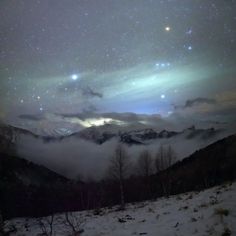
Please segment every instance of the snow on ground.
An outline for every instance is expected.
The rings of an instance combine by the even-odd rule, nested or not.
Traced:
[[[171,236],[185,236],[194,235],[203,236],[211,235],[218,236],[236,235],[236,181],[235,183],[222,185],[200,192],[193,192],[172,196],[168,198],[160,198],[154,201],[149,201],[131,204],[128,204],[125,211],[117,211],[118,206],[111,208],[105,208],[95,211],[89,211],[75,212],[73,220],[79,220],[80,228],[85,231],[78,235],[87,236],[124,236],[128,235]],[[42,233],[39,226],[38,219],[17,218],[5,223],[8,225],[13,225],[17,228],[17,232],[10,234],[20,236],[33,236]],[[70,228],[63,223],[65,219],[65,215],[61,214],[55,216],[53,227],[54,235],[72,235]],[[50,218],[43,218],[45,220]]]

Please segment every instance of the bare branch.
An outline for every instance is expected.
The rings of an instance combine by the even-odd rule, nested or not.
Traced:
[[[152,172],[152,168],[153,162],[150,152],[147,150],[143,150],[140,155],[137,162],[137,167],[139,172],[142,176],[146,177],[146,178],[150,176]]]
[[[81,228],[85,223],[85,220],[71,212],[66,212],[65,215],[65,220],[63,222],[66,227],[70,229],[71,233],[71,235],[76,236],[78,236],[83,232],[85,231]]]
[[[52,236],[53,234],[53,226],[54,218],[54,214],[52,214],[52,215],[43,219],[44,218],[39,218],[38,221],[40,228],[43,234],[43,235],[48,236]]]
[[[108,171],[109,177],[119,182],[120,189],[121,205],[121,209],[124,209],[125,205],[124,194],[124,182],[125,178],[127,178],[130,165],[129,157],[124,147],[120,144],[119,143],[114,152],[114,154],[111,158],[109,167]]]
[[[177,157],[175,152],[171,146],[170,144],[167,148],[165,148],[161,145],[156,155],[155,162],[156,171],[157,173],[161,171],[166,169],[172,165],[176,162],[176,157]]]

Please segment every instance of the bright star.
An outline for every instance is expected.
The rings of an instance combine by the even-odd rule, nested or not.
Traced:
[[[163,93],[161,96],[161,99],[164,99],[165,97],[165,95]]]
[[[171,29],[169,26],[166,26],[165,29],[165,31],[169,32]]]
[[[192,46],[188,46],[188,50],[192,50]]]
[[[163,63],[156,63],[155,66],[159,68],[162,67],[160,68],[170,67],[171,65],[168,61],[167,63],[161,62]]]
[[[78,79],[78,75],[76,74],[72,74],[71,77],[73,81],[74,79],[74,81]]]

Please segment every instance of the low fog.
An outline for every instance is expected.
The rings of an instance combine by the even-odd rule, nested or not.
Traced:
[[[42,140],[26,135],[21,135],[18,142],[18,154],[22,157],[27,159],[33,162],[47,167],[50,169],[67,177],[75,179],[88,180],[99,180],[105,176],[109,161],[109,159],[113,154],[115,148],[118,143],[118,138],[114,138],[100,145],[80,138],[73,137],[69,137],[60,141],[56,141],[47,143]],[[211,139],[202,139],[198,137],[191,139],[186,139],[186,134],[182,134],[168,139],[166,138],[153,140],[152,143],[145,145],[133,145],[129,146],[124,144],[129,155],[132,163],[131,171],[135,172],[135,161],[142,150],[147,149],[151,152],[154,159],[160,145],[171,145],[177,154],[177,160],[180,160],[188,156],[195,151],[206,146],[222,137],[226,136],[226,133],[221,133],[217,136]]]

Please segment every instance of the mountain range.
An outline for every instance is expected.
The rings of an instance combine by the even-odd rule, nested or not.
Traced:
[[[150,128],[137,129],[133,130],[129,127],[123,128],[120,125],[107,124],[99,126],[95,126],[83,129],[81,131],[69,132],[64,132],[60,133],[58,129],[54,129],[54,132],[48,131],[46,134],[45,130],[39,131],[39,130],[35,133],[27,129],[12,126],[8,125],[0,125],[0,134],[4,134],[8,130],[13,133],[16,138],[22,135],[29,136],[42,140],[46,142],[54,141],[58,141],[69,138],[73,137],[93,142],[97,144],[102,144],[112,139],[113,138],[117,138],[121,142],[130,145],[140,144],[142,145],[149,144],[153,141],[159,139],[168,139],[174,137],[181,137],[185,139],[196,139],[205,140],[213,138],[219,134],[225,131],[222,129],[216,129],[212,127],[205,129],[199,129],[194,126],[188,128],[181,131],[176,131],[166,130],[158,131],[154,129]],[[62,127],[61,130],[65,130]]]

